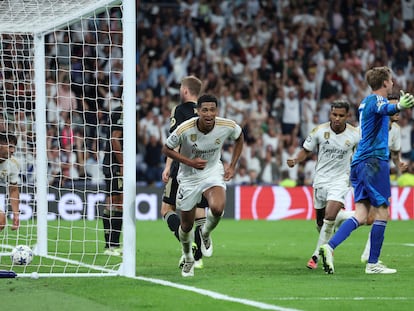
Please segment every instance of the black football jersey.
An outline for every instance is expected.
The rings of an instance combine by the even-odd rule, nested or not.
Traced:
[[[196,103],[194,102],[186,102],[178,105],[173,109],[171,118],[170,123],[170,128],[169,132],[172,133],[180,124],[189,119],[193,117],[197,116]],[[179,163],[173,160],[170,171],[170,176],[175,178],[177,176],[179,165]]]

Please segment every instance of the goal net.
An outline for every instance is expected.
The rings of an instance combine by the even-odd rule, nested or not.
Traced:
[[[41,276],[102,275],[122,275],[131,276],[135,274],[135,221],[134,217],[135,175],[135,140],[131,134],[124,135],[124,144],[134,149],[133,157],[124,157],[124,182],[129,181],[124,193],[123,233],[120,240],[120,251],[107,253],[102,217],[104,208],[110,209],[104,171],[111,163],[103,163],[111,132],[110,117],[114,110],[121,109],[122,116],[129,115],[128,128],[123,128],[125,133],[135,133],[135,76],[133,71],[126,68],[135,68],[135,1],[85,0],[4,0],[0,5],[0,131],[18,138],[13,157],[19,164],[20,229],[15,231],[11,230],[13,215],[10,204],[7,172],[1,171],[0,211],[5,211],[7,224],[0,234],[0,270],[12,270],[20,276],[28,276],[35,272]],[[34,258],[29,265],[13,265],[9,254],[16,245],[27,245],[34,251]]]

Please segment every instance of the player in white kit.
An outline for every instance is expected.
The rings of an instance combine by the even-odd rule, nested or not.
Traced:
[[[177,178],[179,185],[176,201],[176,208],[181,211],[181,221],[179,231],[179,235],[182,246],[185,262],[181,272],[183,277],[194,276],[194,259],[191,247],[194,237],[193,227],[195,215],[195,207],[204,194],[209,206],[206,222],[201,229],[201,249],[204,256],[208,257],[212,255],[213,247],[210,235],[219,222],[223,214],[226,200],[226,181],[230,180],[234,175],[237,163],[243,148],[244,139],[241,127],[232,120],[218,117],[218,102],[215,96],[207,94],[198,98],[197,107],[199,116],[186,121],[176,128],[173,133],[169,136],[163,149],[165,155],[181,163]],[[234,150],[230,164],[225,169],[220,159],[223,145],[230,139],[235,141]],[[180,147],[179,152],[175,151],[175,147]]]
[[[17,160],[13,156],[17,142],[16,136],[4,132],[0,132],[0,183],[4,185],[8,188],[8,195],[13,215],[13,221],[11,229],[16,231],[19,227],[19,184],[18,186],[19,178],[19,166]],[[0,231],[4,229],[6,224],[7,204],[4,206],[0,206]]]
[[[319,125],[311,131],[304,143],[302,148],[295,158],[287,160],[288,167],[293,167],[298,163],[304,161],[312,152],[317,151],[318,155],[314,180],[313,184],[314,204],[316,211],[316,219],[319,232],[319,236],[315,250],[307,264],[308,269],[316,269],[319,256],[319,250],[320,246],[328,241],[332,234],[336,219],[339,222],[350,217],[352,212],[343,211],[346,196],[351,188],[349,177],[350,173],[350,164],[352,156],[360,138],[358,129],[346,122],[347,120],[350,107],[346,101],[338,100],[331,103],[330,121]]]

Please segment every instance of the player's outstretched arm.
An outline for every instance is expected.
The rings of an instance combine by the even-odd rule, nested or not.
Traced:
[[[400,90],[400,99],[398,103],[397,102],[397,107],[399,110],[412,108],[414,105],[414,96],[409,93],[405,93],[404,91]]]

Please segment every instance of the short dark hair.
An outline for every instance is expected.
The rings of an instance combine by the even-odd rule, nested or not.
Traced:
[[[203,94],[203,95],[199,97],[197,103],[197,107],[200,108],[202,104],[202,103],[207,102],[213,102],[217,105],[215,106],[218,107],[218,101],[216,96],[209,94]]]
[[[345,100],[341,100],[343,99],[339,100],[336,100],[332,102],[331,107],[331,111],[334,108],[345,108],[346,112],[349,112],[350,107],[349,103]]]

